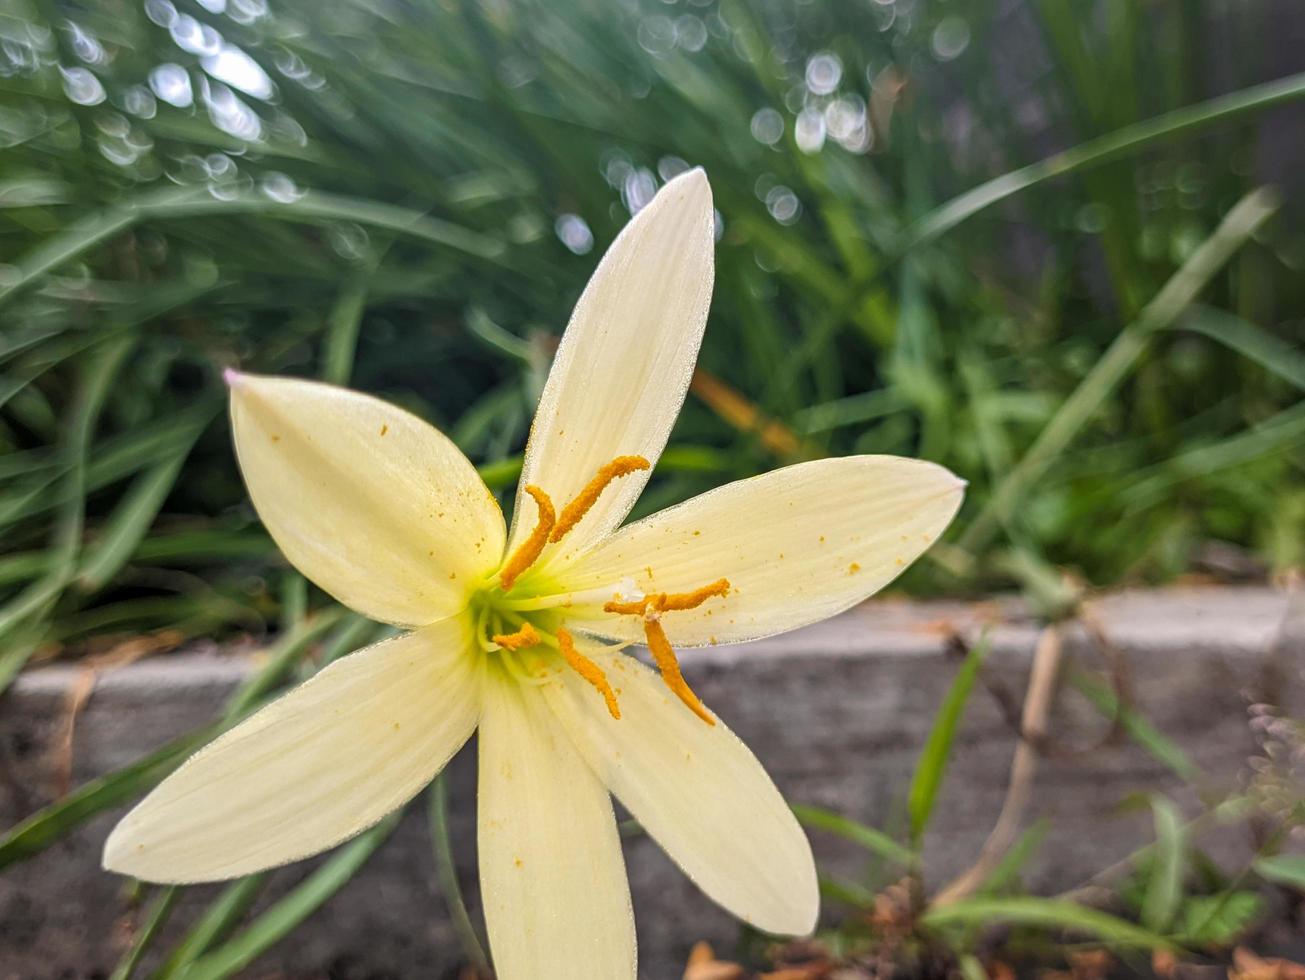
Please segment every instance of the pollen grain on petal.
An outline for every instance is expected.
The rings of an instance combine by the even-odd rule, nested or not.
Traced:
[[[505,592],[510,590],[518,577],[536,561],[547,543],[549,535],[556,522],[556,514],[554,506],[547,493],[535,485],[526,485],[523,490],[534,498],[539,509],[538,522],[528,538],[519,546],[500,571],[500,584]]]
[[[592,660],[579,652],[569,631],[560,626],[557,631],[559,650],[569,666],[583,679],[593,686],[603,697],[609,712],[614,719],[619,720],[621,716],[618,700],[602,668]]]
[[[636,455],[622,455],[601,466],[595,475],[577,495],[563,508],[549,539],[553,543],[559,542],[585,515],[597,501],[605,488],[612,482],[633,472],[650,469],[650,463],[645,457]]]
[[[655,619],[645,619],[644,627],[649,649],[664,681],[673,693],[702,720],[710,726],[715,726],[715,720],[684,679],[675,653],[659,620]]]
[[[541,642],[540,635],[531,623],[525,622],[518,631],[508,634],[499,634],[491,637],[492,642],[504,649],[515,651],[534,646]]]

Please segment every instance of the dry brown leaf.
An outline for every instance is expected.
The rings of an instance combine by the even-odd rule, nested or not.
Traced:
[[[869,915],[869,920],[872,925],[888,936],[900,935],[910,931],[913,919],[912,883],[909,878],[905,878],[888,887],[875,896],[873,908]]]
[[[1078,980],[1104,980],[1114,963],[1114,958],[1109,951],[1102,949],[1069,952],[1068,958],[1073,976]]]
[[[704,941],[699,941],[692,949],[687,960],[682,980],[742,980],[745,971],[742,966],[736,963],[718,960],[711,945]]]
[[[833,968],[833,964],[823,960],[819,962],[785,967],[778,970],[761,974],[757,980],[821,980],[828,977]]]
[[[1174,953],[1166,949],[1158,949],[1153,952],[1151,963],[1153,971],[1161,980],[1168,980],[1174,973],[1178,965],[1178,960]]]
[[[1233,951],[1233,963],[1228,972],[1229,980],[1305,980],[1305,965],[1286,959],[1261,957],[1245,947],[1239,946]]]
[[[756,980],[820,980],[824,977],[829,976],[829,971],[834,969],[833,964],[827,963],[809,963],[799,967],[787,967],[767,973],[761,973]]]

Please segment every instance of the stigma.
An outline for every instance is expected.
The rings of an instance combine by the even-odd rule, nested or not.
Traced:
[[[721,578],[705,586],[683,593],[656,593],[647,595],[636,601],[612,601],[604,604],[604,611],[618,615],[633,615],[641,617],[647,644],[663,680],[674,694],[707,725],[714,726],[715,720],[700,699],[684,679],[674,650],[661,623],[662,615],[667,612],[690,610],[713,598],[723,598],[729,593],[730,585],[727,579]]]

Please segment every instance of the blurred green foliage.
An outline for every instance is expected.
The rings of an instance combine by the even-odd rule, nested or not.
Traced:
[[[1300,349],[1305,238],[1266,195],[1244,198],[1265,173],[1288,173],[1301,162],[1257,157],[1258,135],[1285,119],[1252,111],[1305,93],[1302,79],[1133,133],[1104,157],[1072,152],[1045,169],[1017,170],[1056,151],[1300,68],[1266,64],[1275,5],[1108,0],[1087,6],[1053,1],[781,0],[421,0],[374,3],[242,0],[2,0],[0,25],[0,686],[35,651],[148,630],[183,637],[298,620],[304,598],[247,506],[223,423],[222,366],[316,376],[377,393],[412,408],[450,433],[499,488],[508,487],[555,338],[604,246],[659,183],[690,164],[707,168],[720,214],[717,286],[701,367],[761,413],[745,425],[708,392],[692,396],[640,512],[806,455],[885,452],[934,458],[972,481],[957,540],[904,580],[913,590],[983,591],[1038,577],[1028,569],[1071,568],[1092,584],[1165,580],[1192,569],[1211,540],[1239,545],[1275,567],[1299,562],[1305,534],[1305,354]],[[963,213],[943,207],[950,198],[995,177]]]

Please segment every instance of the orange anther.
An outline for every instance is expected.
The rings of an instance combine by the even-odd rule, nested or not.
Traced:
[[[681,611],[695,608],[710,598],[727,596],[731,585],[727,579],[722,578],[710,584],[689,592],[662,594],[658,597],[658,606],[661,611]]]
[[[647,607],[647,598],[641,600],[628,602],[616,601],[611,601],[604,604],[603,608],[605,612],[623,615],[643,615]]]
[[[500,571],[500,584],[504,591],[510,591],[517,578],[535,562],[541,553],[556,522],[556,514],[552,501],[542,489],[533,485],[528,485],[523,488],[534,499],[539,509],[538,521],[530,535],[517,549]]]
[[[683,678],[676,655],[659,621],[655,619],[646,619],[644,625],[648,646],[659,669],[663,680],[674,694],[700,718],[709,725],[714,726],[716,722],[700,700]]]
[[[581,520],[598,499],[603,491],[611,482],[632,472],[650,469],[650,463],[646,458],[636,455],[626,455],[617,457],[602,466],[595,475],[577,495],[563,509],[549,540],[555,544]]]
[[[492,641],[505,649],[514,651],[537,645],[541,640],[540,636],[531,623],[525,622],[518,631],[508,634],[502,634],[491,636]]]
[[[604,671],[592,660],[580,653],[576,648],[571,634],[563,627],[558,627],[557,636],[560,651],[570,667],[602,694],[610,714],[615,719],[619,720],[621,716],[618,702],[615,694],[607,679]]]
[[[620,615],[645,615],[673,611],[685,611],[695,608],[711,598],[726,596],[731,588],[728,579],[722,578],[714,582],[689,592],[679,593],[653,593],[638,601],[610,601],[604,604],[603,611]]]

